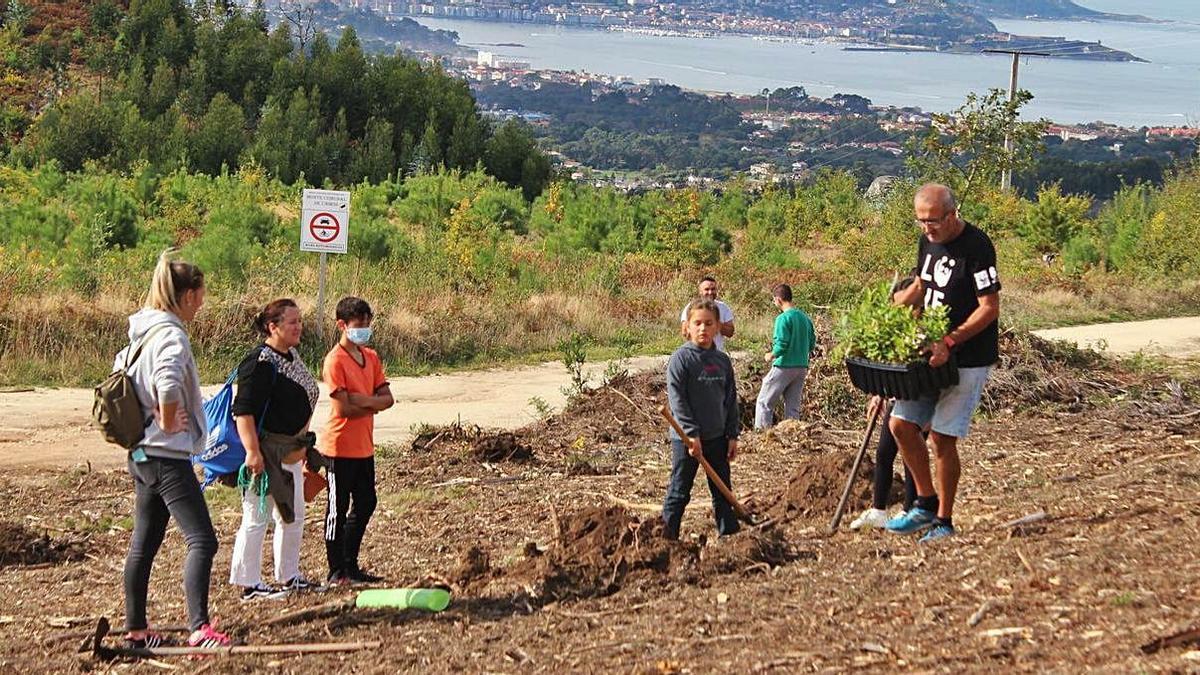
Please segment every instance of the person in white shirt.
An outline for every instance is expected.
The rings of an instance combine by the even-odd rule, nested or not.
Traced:
[[[733,337],[735,332],[734,315],[730,307],[722,301],[718,300],[718,284],[712,276],[704,276],[698,284],[698,296],[703,299],[711,300],[717,305],[719,312],[719,329],[714,339],[715,347],[724,353],[726,339]],[[691,305],[690,301],[682,310],[680,318],[681,334],[686,338],[686,329],[688,310]]]

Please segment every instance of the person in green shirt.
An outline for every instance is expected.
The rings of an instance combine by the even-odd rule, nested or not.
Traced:
[[[781,312],[774,322],[772,349],[765,356],[766,360],[772,367],[765,377],[756,403],[755,430],[771,427],[775,422],[773,409],[781,396],[784,401],[784,419],[799,419],[805,381],[808,371],[810,356],[816,345],[815,331],[811,319],[802,311],[794,306],[791,287],[786,284],[779,284],[772,291],[773,303]]]

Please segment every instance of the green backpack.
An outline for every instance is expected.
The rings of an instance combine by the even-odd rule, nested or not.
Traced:
[[[160,324],[150,329],[135,349],[132,342],[127,350],[124,366],[116,370],[95,388],[92,417],[105,440],[127,449],[134,449],[143,439],[149,422],[138,399],[136,389],[128,370],[137,360],[152,337],[168,324]]]

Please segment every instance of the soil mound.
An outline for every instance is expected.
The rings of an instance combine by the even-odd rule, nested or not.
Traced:
[[[503,432],[492,435],[481,435],[471,443],[471,454],[479,461],[497,462],[502,461],[523,461],[532,458],[532,450],[530,446],[520,442],[513,433]]]
[[[666,434],[666,426],[655,410],[666,401],[665,380],[662,371],[654,370],[631,375],[618,375],[605,385],[585,390],[570,400],[563,410],[522,430],[540,452],[544,449],[554,451],[570,451],[584,439],[588,445],[632,445],[664,439]]]
[[[1052,342],[1026,332],[1008,332],[1000,340],[1001,360],[992,372],[981,403],[983,409],[990,411],[1057,405],[1075,413],[1090,406],[1089,398],[1101,394],[1112,396],[1121,391],[1129,379],[1115,360],[1101,353],[1062,342]]]
[[[720,540],[716,546],[708,547],[702,550],[701,572],[706,575],[716,575],[755,571],[768,571],[773,567],[784,565],[801,558],[812,559],[816,557],[814,553],[796,549],[785,540],[781,531],[776,528],[765,532],[748,531]]]
[[[766,508],[766,512],[774,519],[784,521],[800,518],[820,518],[831,517],[836,508],[854,460],[854,454],[849,452],[813,454],[792,474],[783,490]],[[847,502],[846,513],[852,513],[864,508],[870,503],[873,465],[869,458],[864,458]]]
[[[55,541],[45,534],[38,535],[20,524],[0,520],[0,568],[12,565],[29,565],[82,559],[85,554],[85,547],[79,542],[61,540]]]
[[[463,426],[457,423],[438,427],[428,428],[416,436],[412,442],[411,449],[417,452],[446,451],[459,455],[468,455],[478,461],[486,462],[519,461],[531,460],[533,453],[531,446],[519,435],[509,432],[496,432],[486,431],[477,426]]]
[[[694,567],[699,560],[699,547],[691,543],[662,539],[662,524],[660,519],[640,520],[621,507],[591,507],[560,519],[558,539],[543,554],[527,558],[510,571],[511,576],[523,581],[532,598],[542,603],[579,598],[598,597],[612,594],[634,579],[649,576],[674,576]]]
[[[839,441],[825,426],[798,420],[785,420],[767,430],[745,434],[742,443],[743,452],[768,453],[774,454],[823,452],[837,446]]]
[[[450,581],[460,589],[466,589],[484,583],[494,576],[495,572],[491,565],[489,554],[478,546],[469,546],[463,553],[456,568],[450,573]]]
[[[632,584],[649,583],[700,583],[710,576],[768,570],[812,554],[796,550],[785,541],[781,532],[772,530],[765,533],[748,530],[706,547],[689,541],[669,541],[662,537],[663,524],[659,518],[639,519],[623,508],[615,507],[591,507],[565,517],[559,523],[559,538],[545,551],[527,549],[525,559],[508,571],[507,576],[525,589],[531,602],[545,604],[550,602],[610,595]]]

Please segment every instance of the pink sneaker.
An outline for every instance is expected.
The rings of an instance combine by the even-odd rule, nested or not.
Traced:
[[[212,648],[224,647],[231,645],[231,639],[226,635],[215,630],[211,624],[204,624],[201,628],[193,632],[189,638],[188,645],[193,647]]]

